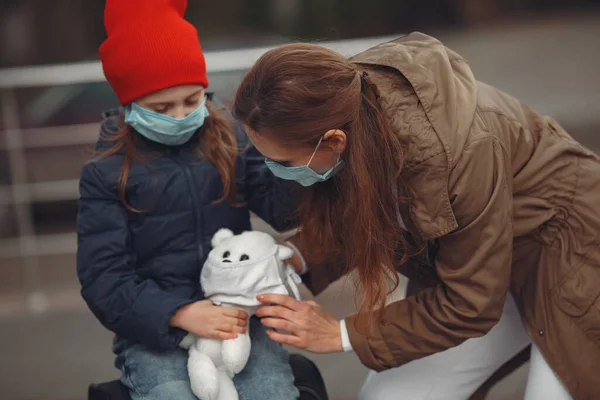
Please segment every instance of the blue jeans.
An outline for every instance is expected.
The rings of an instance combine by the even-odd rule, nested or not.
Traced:
[[[121,381],[128,387],[133,400],[197,400],[191,390],[187,367],[188,350],[179,349],[167,352],[154,352],[139,343],[128,347],[118,345],[118,339],[114,349],[117,356],[116,365],[122,372]],[[252,317],[250,323],[250,334],[252,342],[251,352],[249,360],[243,371],[234,377],[234,382],[239,394],[240,400],[262,400],[266,399],[289,400],[298,399],[299,393],[294,384],[294,378],[289,361],[289,356],[286,350],[267,336],[265,329],[258,318]]]

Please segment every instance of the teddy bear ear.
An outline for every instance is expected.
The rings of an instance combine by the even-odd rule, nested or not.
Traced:
[[[211,243],[213,247],[216,247],[225,240],[226,240],[234,236],[234,233],[229,229],[225,228],[221,228],[216,232],[212,238]]]
[[[282,261],[286,260],[290,258],[294,255],[294,251],[290,248],[286,246],[282,245],[277,245],[278,249],[278,258]]]

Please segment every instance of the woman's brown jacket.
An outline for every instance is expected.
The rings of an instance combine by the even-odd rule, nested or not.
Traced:
[[[466,61],[432,37],[416,33],[368,50],[351,58],[380,92],[380,104],[392,128],[406,143],[404,178],[413,193],[409,206],[399,211],[410,233],[438,246],[435,270],[439,282],[415,295],[388,305],[385,311],[385,323],[377,326],[373,335],[367,338],[355,331],[352,317],[347,324],[352,345],[364,365],[376,370],[389,369],[457,345],[467,339],[485,335],[499,321],[508,291],[514,295],[529,334],[575,399],[600,399],[600,158],[578,143],[552,118],[542,116],[512,97],[476,80]],[[322,268],[311,269],[309,284],[317,293],[338,277]],[[408,265],[405,271],[408,276],[415,275]]]

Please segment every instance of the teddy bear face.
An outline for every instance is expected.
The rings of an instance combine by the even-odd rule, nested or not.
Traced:
[[[229,238],[224,240],[211,251],[212,260],[224,266],[235,265],[241,263],[248,263],[259,260],[273,253],[276,248],[276,241],[270,236],[259,232],[249,231]]]
[[[206,297],[212,300],[217,304],[227,304],[248,307],[256,307],[260,305],[255,296],[263,293],[290,294],[288,288],[290,284],[288,280],[292,268],[284,262],[294,255],[290,248],[279,244],[267,233],[255,231],[244,232],[238,235],[227,229],[221,229],[214,236],[212,240],[213,247],[201,271],[200,282]]]

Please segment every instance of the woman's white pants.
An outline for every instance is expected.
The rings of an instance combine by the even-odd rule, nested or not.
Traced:
[[[359,400],[466,400],[500,367],[531,343],[516,306],[513,297],[508,295],[502,316],[498,324],[485,336],[467,340],[460,345],[442,352],[408,363],[400,367],[379,373],[370,372],[359,396]],[[547,364],[536,346],[532,344],[530,367],[524,400],[568,400],[572,399],[557,377]]]

